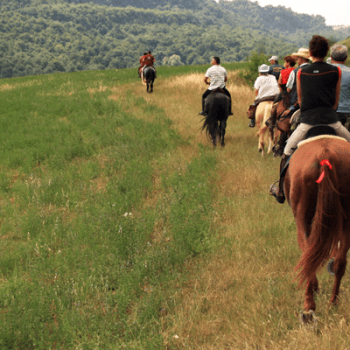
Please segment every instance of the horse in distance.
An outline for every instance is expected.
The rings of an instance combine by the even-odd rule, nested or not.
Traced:
[[[147,92],[152,93],[153,91],[153,86],[156,75],[154,68],[150,66],[146,66],[143,70],[141,74],[141,78],[143,83],[147,85]]]

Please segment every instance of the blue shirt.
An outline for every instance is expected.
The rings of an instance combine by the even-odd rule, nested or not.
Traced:
[[[342,70],[341,86],[340,97],[337,112],[342,113],[350,113],[350,68],[342,64],[340,64],[334,63],[333,65],[338,67]]]

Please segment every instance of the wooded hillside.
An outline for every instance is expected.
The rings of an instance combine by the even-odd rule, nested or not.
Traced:
[[[257,2],[253,3],[247,0],[238,0],[231,2],[221,0],[218,5],[214,0],[92,0],[14,0],[2,0],[0,6],[1,15],[0,24],[0,77],[10,77],[57,72],[137,67],[139,58],[145,50],[152,50],[159,65],[166,56],[178,55],[181,59],[178,63],[189,64],[204,64],[209,62],[212,55],[219,55],[224,62],[236,62],[245,60],[253,51],[283,56],[302,46],[306,46],[312,34],[323,34],[335,41],[345,38],[343,32],[337,32],[326,26],[323,17],[297,14],[283,7],[260,7]]]

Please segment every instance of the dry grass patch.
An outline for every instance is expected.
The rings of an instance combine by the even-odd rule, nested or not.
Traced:
[[[0,85],[0,91],[13,90],[18,88],[35,86],[42,85],[42,82],[34,79],[34,80],[29,81],[22,83],[17,83],[11,84],[7,83],[3,84]]]

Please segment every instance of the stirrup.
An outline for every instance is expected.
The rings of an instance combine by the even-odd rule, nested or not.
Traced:
[[[281,204],[283,204],[285,200],[285,196],[283,195],[278,194],[279,192],[279,185],[276,184],[280,182],[278,181],[277,181],[271,185],[269,190],[269,194],[276,198],[277,202]]]

